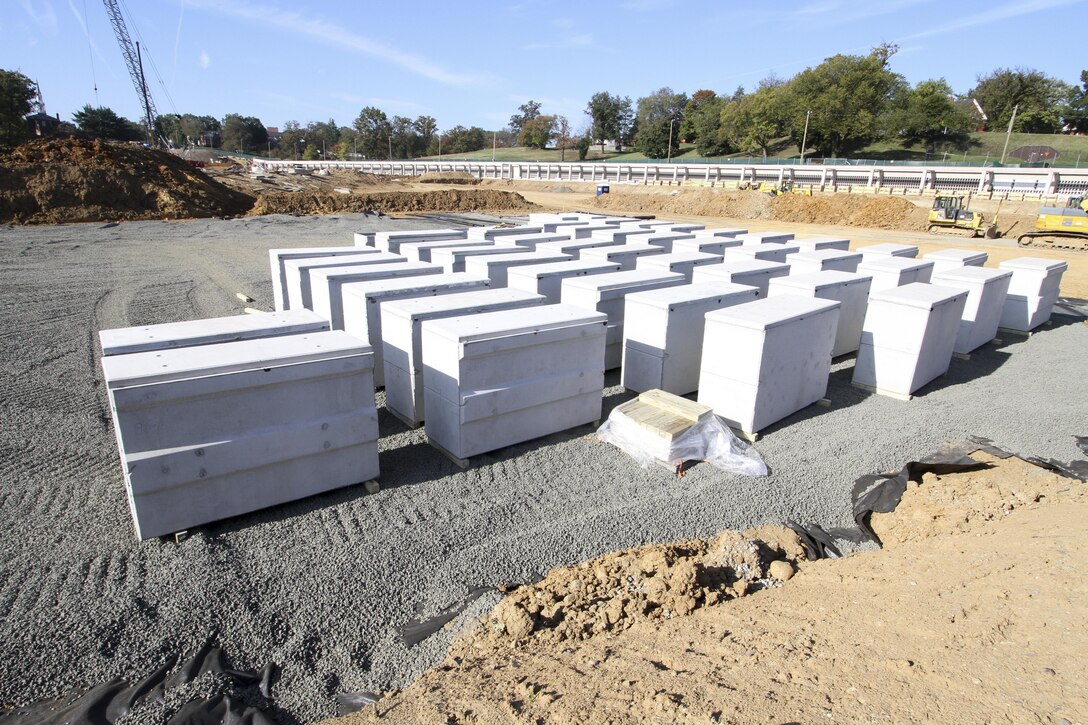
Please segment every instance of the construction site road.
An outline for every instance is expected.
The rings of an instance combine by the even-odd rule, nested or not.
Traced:
[[[168,655],[194,650],[213,634],[240,669],[276,662],[281,674],[273,689],[276,719],[304,723],[336,714],[335,693],[404,686],[443,658],[459,623],[494,606],[498,593],[481,596],[449,627],[410,649],[400,641],[395,627],[447,609],[480,585],[525,581],[549,570],[618,549],[789,520],[832,526],[852,524],[849,495],[856,476],[892,469],[935,450],[941,442],[979,434],[1010,450],[1066,461],[1080,457],[1073,436],[1085,434],[1088,325],[1065,307],[1031,338],[1010,337],[953,363],[949,372],[908,402],[866,394],[850,385],[852,360],[834,364],[828,392],[830,407],[808,407],[769,429],[756,445],[773,472],[766,478],[744,478],[698,464],[679,480],[663,469],[641,469],[619,450],[595,441],[588,426],[481,455],[462,471],[386,412],[379,392],[381,491],[370,495],[361,485],[199,528],[184,540],[135,541],[100,367],[97,334],[100,329],[236,314],[245,306],[272,309],[268,248],[350,244],[354,231],[450,225],[442,222],[355,215],[0,228],[0,335],[0,417],[0,670],[0,702],[22,704],[117,677],[136,678],[161,665]],[[607,377],[603,414],[628,398],[614,373]],[[845,230],[856,244],[890,240],[885,233]],[[710,223],[730,226],[741,220],[713,219]],[[809,225],[809,234],[832,231]]]

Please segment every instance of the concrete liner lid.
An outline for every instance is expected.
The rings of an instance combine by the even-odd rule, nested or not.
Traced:
[[[907,271],[933,267],[934,263],[930,260],[921,260],[913,258],[888,256],[890,257],[870,257],[861,262],[858,267],[859,271],[871,269],[882,270]]]
[[[287,334],[296,328],[304,332],[312,332],[329,329],[329,322],[309,309],[293,309],[257,315],[249,314],[99,331],[99,339],[104,354],[128,354],[152,348],[169,348],[240,340],[271,329]]]
[[[377,265],[368,265],[354,264],[334,267],[311,269],[311,281],[319,284],[323,281],[337,282],[343,280],[349,280],[356,275],[367,275],[396,274],[400,276],[409,276],[413,274],[437,274],[441,272],[441,266],[432,263],[414,262],[393,262]]]
[[[289,267],[314,269],[320,267],[344,266],[356,263],[361,264],[372,264],[384,262],[392,262],[407,261],[402,256],[385,252],[373,252],[348,255],[327,256],[308,258],[288,259],[284,261],[285,266]]]
[[[934,279],[970,283],[986,282],[1012,276],[1012,270],[1008,270],[971,266],[963,267],[945,270],[934,274]]]
[[[102,363],[107,385],[111,389],[270,368],[335,358],[367,356],[366,368],[373,367],[372,347],[341,331],[326,332],[223,343],[217,345],[144,352],[103,358]]]
[[[871,245],[859,248],[857,251],[864,253],[866,252],[873,253],[891,253],[896,251],[917,250],[917,246],[892,243],[885,243],[881,244]]]
[[[834,287],[844,285],[858,284],[871,281],[873,276],[832,270],[774,278],[771,283],[777,288],[791,287],[808,291],[817,291],[829,287]]]
[[[538,332],[596,323],[601,325],[602,331],[607,321],[607,315],[577,307],[559,304],[535,307],[530,310],[522,309],[507,310],[425,321],[425,329],[430,333],[463,344],[498,338],[516,337],[521,333]]]
[[[383,304],[383,314],[388,313],[404,319],[425,319],[437,313],[441,313],[447,310],[469,310],[475,306],[520,302],[529,302],[544,299],[542,295],[510,288],[498,288],[496,289],[483,289],[452,294],[391,301]]]
[[[802,250],[791,256],[794,259],[810,261],[822,261],[830,259],[834,260],[847,259],[854,259],[861,260],[863,256],[860,252],[854,252],[845,250],[831,249],[817,249],[813,250]]]
[[[788,269],[790,265],[782,263],[760,260],[736,259],[732,259],[720,264],[705,265],[699,268],[702,270],[734,273],[768,272]]]
[[[796,244],[807,244],[819,242],[850,242],[847,238],[823,236],[818,236],[814,237],[805,237],[795,238],[792,242]]]
[[[424,291],[435,290],[451,287],[488,285],[490,281],[487,277],[468,273],[452,273],[450,274],[432,274],[417,276],[408,276],[390,279],[372,280],[344,284],[342,291],[345,300],[350,297],[360,301],[365,300],[370,303],[374,303],[373,296],[389,293],[405,292],[416,290]]]
[[[706,313],[706,321],[724,322],[757,330],[763,330],[803,319],[809,316],[826,312],[841,307],[841,302],[805,296],[784,295],[776,297],[762,299]]]
[[[540,251],[527,251],[523,253],[514,255],[501,253],[490,255],[485,254],[473,256],[471,261],[475,264],[487,264],[492,262],[519,265],[529,265],[535,262],[540,263],[573,261],[572,255],[546,250]]]
[[[298,256],[307,255],[311,255],[318,257],[332,255],[353,255],[378,254],[382,252],[376,248],[349,246],[351,247],[335,246],[327,247],[274,248],[269,250],[270,255],[274,256],[289,255],[294,255]]]
[[[1060,270],[1064,271],[1068,266],[1067,262],[1059,260],[1029,257],[1023,257],[1004,261],[999,264],[999,268],[1018,270],[1025,270],[1041,272],[1054,272]]]
[[[517,270],[511,270],[511,275],[526,276],[532,276],[538,279],[575,272],[597,270],[601,269],[618,270],[619,265],[615,263],[586,260],[572,260],[527,265]]]
[[[665,267],[675,263],[696,262],[700,262],[710,260],[720,260],[721,256],[714,254],[701,252],[687,251],[682,251],[656,255],[651,255],[647,257],[646,264],[651,266],[660,267]]]
[[[563,283],[566,286],[601,292],[626,289],[632,286],[684,278],[683,274],[656,270],[637,270],[631,270],[565,279]]]
[[[925,254],[923,259],[930,260],[946,260],[950,261],[971,260],[988,257],[987,253],[970,250],[952,249],[942,249]]]
[[[877,302],[886,302],[929,310],[968,294],[967,290],[924,283],[912,283],[887,290],[872,293],[869,298],[870,304]]]
[[[730,282],[706,282],[662,288],[632,293],[625,298],[628,302],[633,301],[650,306],[670,310],[690,305],[697,305],[710,300],[734,296],[753,297],[758,296],[758,288]]]

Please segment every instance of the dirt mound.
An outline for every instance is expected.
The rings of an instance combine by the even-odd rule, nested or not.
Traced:
[[[711,539],[700,539],[662,545],[650,545],[617,552],[574,566],[553,570],[539,583],[517,589],[502,600],[485,622],[485,627],[470,638],[459,640],[454,647],[474,654],[526,644],[556,643],[622,631],[641,621],[659,621],[687,615],[700,608],[739,597],[762,588],[774,587],[794,573],[792,562],[804,557],[795,533],[777,526],[742,532],[726,531]]]
[[[23,224],[161,219],[232,216],[246,212],[252,205],[252,197],[229,189],[173,155],[140,147],[69,138],[58,140],[35,140],[0,156],[0,222]]]
[[[491,211],[520,211],[537,208],[518,193],[488,190],[441,190],[421,192],[395,191],[358,194],[345,194],[274,192],[260,195],[250,214],[255,215],[274,214],[315,215],[335,213],[355,213],[370,212],[393,213],[431,211],[462,212],[486,210]]]
[[[480,180],[467,172],[431,172],[414,177],[410,177],[410,180],[420,183],[449,184],[455,184],[474,185],[478,184]]]

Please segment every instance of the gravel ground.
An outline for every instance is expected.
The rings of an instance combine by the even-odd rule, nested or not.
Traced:
[[[768,478],[746,479],[700,465],[676,481],[664,469],[642,470],[618,450],[592,441],[589,426],[480,456],[462,472],[384,411],[380,394],[382,491],[370,496],[359,486],[204,527],[181,543],[134,540],[99,364],[98,329],[242,313],[235,292],[245,292],[271,310],[267,248],[350,244],[352,230],[447,225],[356,216],[301,218],[281,217],[0,229],[2,360],[0,448],[0,703],[25,703],[113,677],[148,674],[171,653],[193,651],[214,631],[236,667],[259,668],[271,659],[283,672],[272,690],[281,722],[307,722],[335,713],[334,693],[405,685],[444,656],[453,627],[408,650],[393,631],[416,613],[435,614],[482,584],[515,581],[612,550],[791,519],[831,526],[850,525],[849,492],[856,475],[887,470],[932,451],[942,441],[980,434],[1011,450],[1069,461],[1080,456],[1072,437],[1085,431],[1088,327],[1072,316],[1059,316],[1043,331],[953,362],[951,372],[910,403],[865,394],[849,386],[852,362],[836,364],[829,387],[830,408],[810,407],[767,432],[757,446],[774,472]],[[628,397],[609,374],[604,414]],[[460,618],[481,613],[497,600],[485,595]]]

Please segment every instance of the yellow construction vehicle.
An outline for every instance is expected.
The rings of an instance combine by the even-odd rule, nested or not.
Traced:
[[[987,224],[983,214],[970,211],[964,206],[964,195],[945,194],[937,193],[928,217],[930,233],[957,234],[962,236],[994,238],[999,236],[996,216],[992,223]]]
[[[758,184],[754,182],[740,182],[737,189],[744,190],[750,190],[767,193],[771,196],[776,196],[789,193],[809,196],[813,195],[811,189],[803,189],[799,187],[795,187],[791,180],[785,179],[780,186],[777,182],[765,181]]]
[[[1041,207],[1035,225],[1035,230],[1026,232],[1018,237],[1019,246],[1031,246],[1070,249],[1088,251],[1088,196],[1070,197],[1066,207]]]

